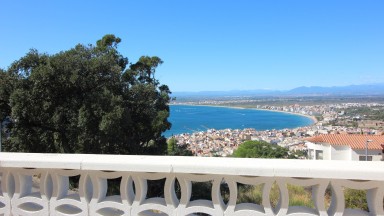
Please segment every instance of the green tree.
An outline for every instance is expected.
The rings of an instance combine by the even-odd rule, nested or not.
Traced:
[[[287,158],[288,156],[288,149],[281,147],[277,145],[273,145],[264,141],[247,141],[243,143],[234,151],[233,155],[234,157],[249,158]]]
[[[105,35],[101,40],[97,41],[96,46],[79,44],[69,50],[60,52],[54,55],[42,54],[36,50],[32,50],[10,66],[6,73],[17,78],[13,82],[15,87],[6,102],[11,106],[11,117],[14,121],[9,144],[6,148],[7,151],[42,152],[89,153],[127,154],[164,154],[166,150],[166,140],[161,134],[172,126],[168,121],[169,111],[170,89],[165,85],[160,85],[159,81],[155,79],[155,70],[162,62],[161,58],[144,56],[137,63],[129,64],[128,59],[120,54],[117,49],[121,39],[112,35]]]
[[[11,74],[8,73],[2,69],[0,69],[0,146],[0,151],[2,151],[2,146],[6,143],[5,132],[7,132],[12,126],[9,121],[9,117],[11,116],[11,110],[10,101],[9,103],[10,96],[15,86],[17,78]]]
[[[2,122],[8,117],[11,115],[11,107],[9,101],[10,96],[14,88],[16,78],[2,69],[0,69],[0,121]]]
[[[167,144],[167,151],[168,155],[177,156],[191,156],[193,155],[191,151],[188,150],[186,145],[178,145],[177,141],[176,139],[172,137],[173,138],[168,139]]]

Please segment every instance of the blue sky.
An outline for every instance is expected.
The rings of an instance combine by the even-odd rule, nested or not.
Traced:
[[[355,1],[351,0],[341,1],[277,0],[273,1],[237,0],[141,0],[134,1],[68,0],[64,1],[20,0],[0,0],[0,68],[6,69],[11,63],[26,54],[30,48],[35,48],[42,52],[52,54],[72,48],[78,43],[93,44],[105,34],[111,33],[121,38],[122,42],[119,46],[119,51],[133,63],[142,55],[158,56],[165,62],[157,69],[157,78],[174,92],[191,91],[273,89],[283,90],[301,86],[339,86],[355,84],[384,83],[384,1],[380,0]]]

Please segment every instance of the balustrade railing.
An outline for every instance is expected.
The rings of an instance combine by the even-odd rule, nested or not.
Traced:
[[[383,207],[384,187],[384,162],[288,160],[280,159],[252,159],[149,156],[101,155],[64,154],[0,153],[0,215],[184,215],[267,215],[384,215]],[[297,206],[290,206],[289,184],[311,188],[313,207]],[[344,188],[365,190],[368,210],[348,209],[345,204]],[[239,185],[261,185],[262,200],[258,203],[238,203]],[[191,199],[197,188],[193,182],[209,182],[211,199]],[[277,205],[271,204],[270,197],[272,187],[278,187],[279,197]],[[148,185],[155,180],[164,182],[160,188],[154,188]],[[326,204],[324,197],[327,189],[331,191],[330,205]],[[155,189],[162,191],[157,198],[151,191]],[[111,187],[115,189],[118,193],[111,193]]]

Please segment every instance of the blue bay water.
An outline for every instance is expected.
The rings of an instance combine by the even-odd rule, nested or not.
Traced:
[[[254,128],[257,130],[267,130],[276,129],[293,128],[307,126],[313,124],[313,120],[307,117],[293,114],[263,110],[249,109],[241,109],[224,107],[204,106],[180,105],[170,105],[170,115],[169,120],[172,124],[172,128],[164,133],[165,138],[174,135],[184,133],[192,133],[196,131],[205,131],[213,128],[218,130],[227,128],[234,129]]]

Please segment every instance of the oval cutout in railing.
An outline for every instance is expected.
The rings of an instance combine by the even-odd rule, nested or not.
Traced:
[[[40,205],[32,202],[25,202],[27,203],[23,203],[18,206],[18,208],[19,208],[25,211],[33,212],[37,212],[43,209],[43,206]]]
[[[78,214],[82,212],[83,211],[79,208],[75,206],[67,204],[62,204],[64,205],[59,205],[61,206],[56,207],[56,211],[66,214],[70,214],[68,215],[74,214]]]
[[[0,209],[5,207],[5,204],[1,202],[0,203]]]
[[[281,190],[276,181],[274,181],[274,183],[272,185],[269,193],[270,203],[272,210],[273,213],[276,214],[278,213],[281,207],[283,196],[282,198],[282,194]]]
[[[227,205],[229,201],[230,195],[230,193],[228,183],[223,180],[220,184],[220,189],[219,187],[220,192],[220,196],[221,200],[225,206],[226,205]]]
[[[111,208],[103,208],[98,210],[97,213],[101,215],[110,216],[117,216],[124,215],[124,211],[122,211],[122,210],[110,207]]]
[[[141,212],[137,215],[140,216],[167,216],[169,215],[161,211],[155,210],[146,210]]]

